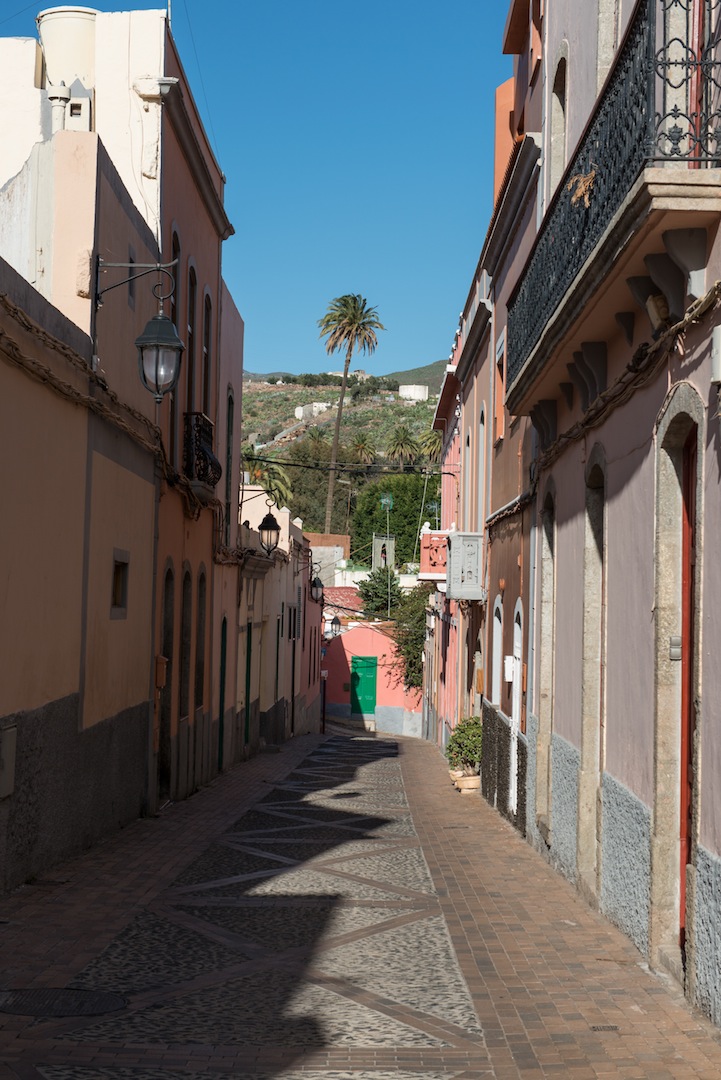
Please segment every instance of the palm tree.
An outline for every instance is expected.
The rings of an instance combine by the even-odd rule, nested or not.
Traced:
[[[350,447],[350,451],[356,461],[362,464],[373,464],[376,454],[376,446],[371,436],[366,433],[358,433]]]
[[[307,431],[305,438],[311,445],[317,449],[319,445],[326,445],[326,433],[325,429],[313,424]]]
[[[430,429],[422,434],[418,441],[419,449],[425,456],[430,464],[438,464],[441,458],[442,446],[442,433],[438,430]]]
[[[251,444],[247,444],[242,451],[242,460],[244,471],[248,473],[250,483],[262,487],[278,507],[286,506],[290,500],[292,492],[292,487],[288,474],[282,465],[260,458]]]
[[[419,454],[419,445],[409,428],[405,425],[400,425],[392,434],[387,445],[386,452],[388,457],[393,461],[400,463],[401,467],[408,461],[413,460]]]
[[[332,300],[325,315],[318,322],[321,338],[326,337],[326,353],[330,355],[345,347],[346,353],[332,444],[325,520],[325,532],[330,533],[333,499],[343,403],[348,380],[348,375],[352,354],[358,349],[362,352],[371,355],[377,347],[377,331],[385,329],[378,317],[376,308],[367,306],[367,300],[358,294],[346,294]]]

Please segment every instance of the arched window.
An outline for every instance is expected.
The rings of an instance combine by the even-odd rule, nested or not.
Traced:
[[[500,705],[501,699],[502,677],[503,641],[503,603],[499,594],[494,603],[493,625],[492,666],[491,700],[496,705]]]
[[[472,459],[471,454],[472,448],[470,427],[466,432],[466,436],[464,444],[463,471],[463,498],[464,504],[462,512],[462,519],[464,528],[470,531],[471,526]]]
[[[478,467],[477,484],[478,491],[477,496],[478,505],[477,514],[477,532],[483,532],[485,527],[485,472],[486,468],[485,453],[485,401],[481,408],[479,424],[478,441],[477,466]]]
[[[232,496],[232,488],[234,475],[233,466],[233,436],[234,414],[234,400],[232,388],[228,390],[227,407],[226,452],[225,477],[225,506],[224,539],[225,546],[229,546],[231,542],[231,518],[234,508]]]
[[[181,718],[189,717],[190,695],[190,664],[192,629],[192,585],[190,572],[186,570],[183,577],[182,593],[180,659],[180,685],[179,714]]]
[[[173,232],[171,248],[171,260],[176,263],[172,271],[174,279],[174,287],[170,302],[170,316],[174,326],[178,328],[178,315],[180,300],[180,264],[181,250],[180,243],[177,233]],[[171,464],[177,467],[178,449],[178,437],[177,428],[178,420],[177,397],[177,388],[170,393],[169,437],[169,456]]]
[[[206,619],[206,574],[201,570],[198,580],[197,609],[196,642],[195,677],[194,700],[196,710],[203,707],[204,691]]]
[[[523,605],[519,597],[514,612],[513,637],[513,661],[511,703],[511,733],[509,763],[509,811],[515,814],[517,809],[518,769],[518,735],[522,725],[522,665]]]
[[[185,356],[187,375],[187,386],[186,409],[189,413],[194,411],[195,391],[195,344],[196,322],[197,282],[195,270],[191,267],[188,277],[187,336]]]
[[[565,168],[566,160],[567,93],[567,59],[563,56],[557,65],[551,96],[551,132],[550,165],[550,194],[552,195],[560,180]]]
[[[203,348],[202,371],[202,412],[210,418],[212,403],[211,399],[212,393],[212,305],[210,297],[206,295],[204,304],[203,323]]]

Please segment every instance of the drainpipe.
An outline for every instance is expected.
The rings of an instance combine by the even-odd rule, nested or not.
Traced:
[[[53,135],[57,132],[65,129],[65,111],[71,95],[69,88],[62,82],[57,86],[49,86],[48,91],[48,99],[51,105],[52,110],[51,133]]]

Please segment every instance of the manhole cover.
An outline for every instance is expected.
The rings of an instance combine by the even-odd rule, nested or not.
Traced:
[[[117,1011],[125,1007],[126,999],[118,994],[107,992],[77,989],[48,989],[0,991],[0,1012],[12,1014],[47,1018],[52,1017],[93,1016]]]

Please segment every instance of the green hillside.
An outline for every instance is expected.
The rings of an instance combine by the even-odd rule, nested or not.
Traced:
[[[439,394],[447,363],[445,359],[430,364],[412,369],[390,373],[387,377],[391,379],[397,379],[400,384],[429,385],[429,396]]]
[[[252,435],[254,443],[269,444],[288,431],[287,442],[302,437],[310,427],[319,427],[331,440],[339,392],[336,386],[310,388],[294,385],[270,385],[252,382],[244,384],[243,399],[243,440],[248,440]],[[416,437],[429,429],[436,405],[435,393],[431,393],[428,402],[401,402],[395,393],[381,392],[370,397],[355,399],[350,391],[345,398],[342,425],[342,441],[350,442],[361,433],[370,435],[381,453],[392,432],[401,424],[406,425]],[[329,403],[332,407],[308,423],[300,424],[294,414],[296,408],[313,402]]]
[[[397,381],[402,384],[428,385],[430,394],[433,395],[439,393],[447,361],[442,360],[424,366],[390,373],[386,377]],[[292,377],[292,373],[285,371],[276,371],[264,373],[257,373],[247,370],[243,370],[243,378],[245,382],[262,382],[272,379],[285,379]]]

